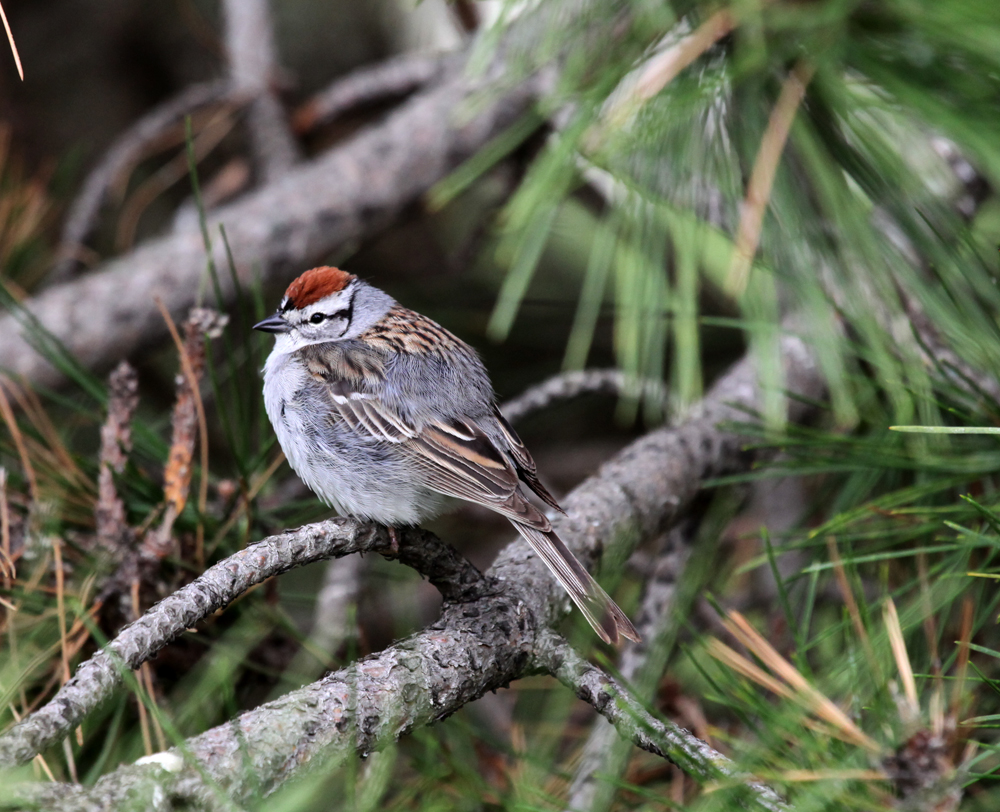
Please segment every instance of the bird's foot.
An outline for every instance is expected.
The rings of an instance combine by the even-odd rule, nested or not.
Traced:
[[[390,551],[393,557],[398,557],[399,551],[399,536],[397,528],[392,525],[387,525],[387,528],[390,539]]]

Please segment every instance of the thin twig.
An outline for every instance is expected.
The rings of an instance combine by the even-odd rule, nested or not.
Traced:
[[[370,105],[409,94],[440,79],[445,75],[448,62],[454,56],[442,54],[414,54],[396,56],[377,65],[356,70],[340,78],[305,102],[293,114],[293,127],[296,132],[304,134],[333,121],[348,112]]]
[[[642,749],[666,759],[677,765],[687,774],[704,783],[724,782],[728,785],[741,785],[759,806],[768,810],[786,810],[790,809],[773,789],[739,772],[730,760],[707,744],[671,722],[658,720],[619,683],[576,653],[565,640],[552,633],[545,633],[538,642],[535,654],[539,666],[554,676],[607,719],[621,735]]]
[[[544,409],[556,401],[571,399],[588,393],[619,394],[633,392],[638,388],[646,390],[647,395],[662,400],[666,397],[662,381],[634,381],[618,369],[591,369],[560,373],[526,390],[520,395],[502,404],[500,408],[506,419],[513,424],[529,414]]]
[[[268,0],[223,0],[224,37],[231,78],[235,90],[253,97],[247,112],[247,120],[254,163],[264,182],[270,182],[284,175],[300,158],[300,152],[288,123],[285,112],[275,91],[275,80],[278,72],[276,46]]]
[[[231,84],[227,79],[192,85],[176,96],[147,113],[115,140],[99,163],[90,172],[84,182],[79,193],[70,206],[63,228],[57,253],[60,259],[46,278],[46,285],[52,285],[64,281],[74,274],[79,265],[79,256],[86,240],[95,227],[104,201],[110,189],[136,164],[152,145],[160,140],[165,132],[183,122],[184,118],[197,110],[211,105],[224,103],[236,106],[242,101],[233,91]]]

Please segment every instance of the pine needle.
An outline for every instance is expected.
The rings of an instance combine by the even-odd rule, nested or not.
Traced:
[[[914,675],[905,644],[896,608],[892,599],[888,597],[884,609],[885,623],[891,647],[897,666],[903,686],[906,699],[905,722],[913,724],[919,717],[920,710]]]
[[[797,669],[777,652],[771,644],[761,636],[739,612],[732,611],[722,622],[738,640],[763,661],[768,668],[795,689],[798,698],[816,715],[842,732],[844,736],[858,745],[875,753],[882,753],[882,748],[855,725],[840,708],[807,681]]]
[[[9,400],[4,390],[4,385],[10,385],[9,380],[4,376],[0,376],[0,414],[3,418],[10,432],[19,456],[24,473],[28,481],[31,499],[34,504],[38,504],[38,487],[36,475],[30,459],[24,439],[17,422]]]
[[[953,689],[950,714],[954,718],[958,718],[963,697],[970,655],[970,643],[973,625],[973,612],[974,608],[973,601],[967,596],[963,601],[962,612],[962,620],[956,677]]]
[[[726,282],[726,290],[735,297],[741,296],[748,284],[750,272],[759,244],[765,211],[770,198],[775,175],[794,119],[815,69],[811,62],[800,59],[784,82],[778,100],[773,109],[755,161],[742,208],[732,262]]]
[[[24,73],[22,63],[19,54],[7,17],[3,8],[2,3],[0,3],[0,18],[2,21],[20,78],[24,82]]]
[[[881,682],[881,671],[868,634],[861,617],[860,611],[849,582],[834,537],[827,536],[827,545],[837,584],[843,598],[856,633],[861,642],[873,674],[877,682]]]
[[[658,94],[683,71],[717,42],[733,30],[737,21],[729,10],[723,9],[712,15],[693,32],[662,52],[654,56],[642,67],[631,88],[622,92],[618,100],[613,102],[603,119],[611,128],[621,128],[643,104]],[[595,137],[588,137],[592,148],[597,142]]]
[[[4,468],[0,466],[0,572],[3,576],[4,588],[9,590],[11,581],[17,578],[16,565],[12,557],[9,507],[7,499],[7,474]],[[11,611],[16,611],[11,604],[4,604],[11,607]]]

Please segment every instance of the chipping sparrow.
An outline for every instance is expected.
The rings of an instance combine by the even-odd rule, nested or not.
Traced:
[[[538,480],[534,460],[496,406],[494,393],[486,370],[473,349],[428,318],[400,306],[389,295],[334,267],[321,267],[304,272],[287,289],[277,312],[254,327],[276,335],[276,343],[264,367],[265,408],[291,467],[318,496],[341,513],[393,526],[414,524],[441,511],[448,496],[473,501],[505,515],[559,581],[599,635],[607,642],[617,641],[619,633],[633,640],[640,639],[632,624],[552,530],[549,520],[526,497],[525,487],[554,509],[560,506]]]

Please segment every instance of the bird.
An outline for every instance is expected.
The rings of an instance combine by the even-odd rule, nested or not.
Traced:
[[[498,408],[489,375],[474,349],[432,320],[399,304],[394,298],[355,275],[328,265],[307,270],[289,284],[276,312],[253,327],[275,335],[275,344],[262,369],[265,409],[291,468],[320,499],[342,514],[394,528],[416,524],[439,513],[457,499],[484,506],[505,516],[557,579],[603,641],[616,644],[620,635],[637,642],[641,639],[630,621],[556,534],[548,517],[528,498],[530,493],[554,510],[563,510],[539,479],[533,457]]]

